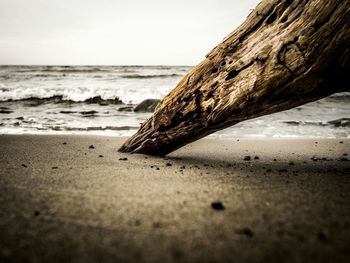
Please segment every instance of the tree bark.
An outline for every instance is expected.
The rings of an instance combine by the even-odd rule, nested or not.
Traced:
[[[158,105],[152,116],[142,124],[138,132],[125,142],[119,151],[157,155],[165,155],[187,144],[214,132],[245,120],[289,109],[321,98],[337,92],[349,91],[350,67],[350,0],[263,0],[247,18],[245,22],[229,35],[207,55],[205,60],[191,70],[178,84]]]

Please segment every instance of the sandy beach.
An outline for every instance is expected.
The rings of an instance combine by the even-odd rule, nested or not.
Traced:
[[[0,262],[347,262],[350,255],[350,139],[344,139],[282,139],[251,139],[229,140],[204,139],[189,145],[164,158],[139,155],[121,154],[116,151],[126,138],[82,136],[2,135],[0,139]]]

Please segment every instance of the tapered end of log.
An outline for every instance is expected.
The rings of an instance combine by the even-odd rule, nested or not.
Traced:
[[[146,154],[158,156],[163,156],[168,153],[159,143],[159,139],[155,138],[154,134],[155,134],[151,124],[151,118],[144,123],[142,125],[138,132],[130,138],[119,148],[118,152],[124,152],[135,153]]]

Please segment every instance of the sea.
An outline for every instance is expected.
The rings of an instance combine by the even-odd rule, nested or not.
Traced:
[[[79,134],[117,136],[129,136],[136,132],[142,122],[151,116],[151,112],[133,112],[133,108],[145,99],[161,99],[168,94],[191,68],[191,66],[0,66],[0,134]],[[350,93],[339,93],[323,99],[289,110],[245,121],[226,129],[216,132],[208,137],[213,138],[350,138]]]

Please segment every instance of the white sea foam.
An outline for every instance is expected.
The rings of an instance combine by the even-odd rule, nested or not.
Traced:
[[[128,136],[136,131],[140,123],[150,116],[150,113],[135,113],[131,111],[120,111],[125,105],[120,104],[119,99],[125,104],[135,105],[146,99],[152,98],[161,99],[173,88],[190,67],[172,67],[166,66],[150,67],[120,66],[50,66],[0,66],[0,133],[55,133],[78,134],[108,134],[120,136]],[[212,137],[224,138],[241,137],[268,137],[272,138],[309,137],[342,138],[350,136],[350,93],[343,93],[290,110],[243,122],[230,128],[214,133]],[[101,100],[112,100],[116,103],[91,103],[92,97]],[[87,102],[85,103],[70,103],[72,102]]]

